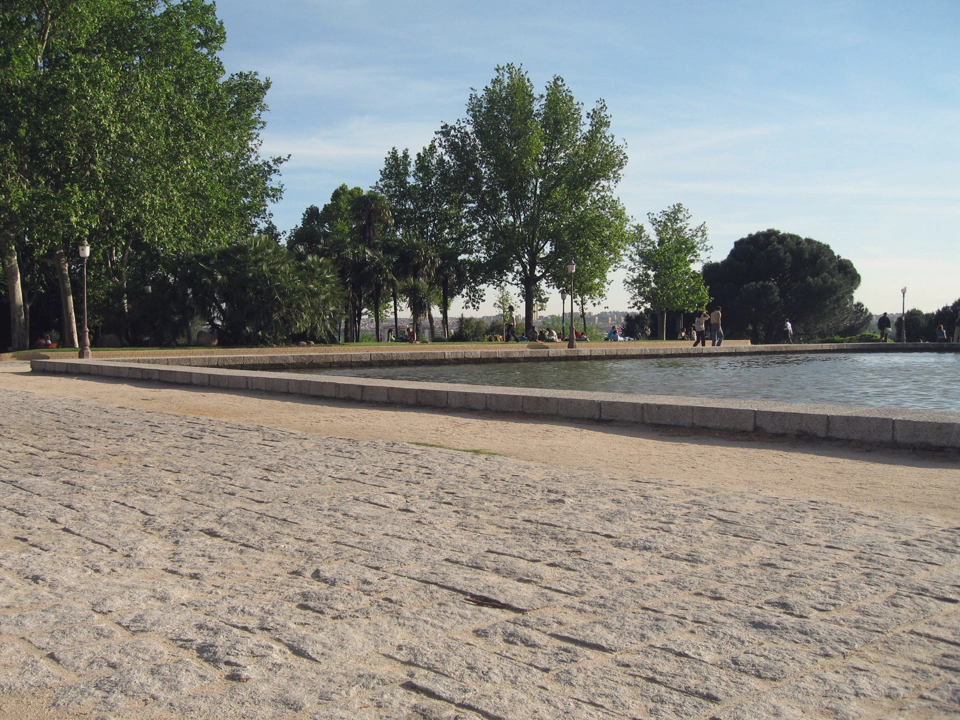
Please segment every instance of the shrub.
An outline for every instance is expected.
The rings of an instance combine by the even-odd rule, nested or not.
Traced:
[[[457,328],[452,334],[451,340],[457,342],[472,342],[485,340],[487,335],[492,333],[484,320],[480,318],[460,316]]]
[[[852,343],[875,342],[882,340],[880,335],[875,333],[859,333],[859,334],[845,337],[839,336],[834,336],[813,340],[812,343]]]

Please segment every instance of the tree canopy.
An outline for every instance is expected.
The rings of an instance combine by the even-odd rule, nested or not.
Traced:
[[[870,315],[861,304],[853,302],[853,294],[860,283],[860,277],[851,261],[838,256],[825,243],[772,229],[752,234],[737,241],[726,259],[705,264],[702,276],[718,304],[722,305],[724,328],[728,335],[748,336],[754,343],[771,343],[777,339],[788,317],[797,334],[813,337],[853,333],[864,326]],[[859,325],[852,332],[848,328]]]
[[[579,282],[594,283],[620,260],[625,242],[626,213],[612,193],[627,162],[626,148],[611,135],[609,114],[602,99],[586,115],[561,77],[553,77],[542,94],[537,94],[526,71],[511,64],[497,68],[495,77],[483,91],[473,91],[468,100],[466,117],[454,124],[444,124],[438,134],[440,146],[450,160],[457,184],[463,191],[465,216],[472,228],[487,282],[507,281],[522,290],[525,304],[525,322],[529,327],[544,281],[557,288],[563,287],[568,260],[574,260],[585,271]]]
[[[704,309],[710,297],[702,276],[693,266],[703,261],[703,257],[710,249],[706,224],[692,227],[690,213],[683,205],[678,203],[656,214],[648,213],[648,220],[653,231],[652,236],[642,224],[634,227],[629,250],[630,264],[626,283],[631,295],[632,307],[639,310],[652,310],[661,314],[660,328],[662,339],[666,340],[666,313],[670,311],[691,312]]]
[[[90,0],[80,3],[63,0],[10,0],[0,11],[0,90],[4,98],[0,120],[0,239],[8,277],[7,294],[16,296],[13,279],[20,262],[41,257],[59,265],[61,295],[70,295],[68,264],[80,239],[88,239],[93,249],[91,282],[109,281],[108,306],[115,309],[114,330],[128,336],[129,287],[175,271],[196,254],[253,235],[268,217],[267,205],[281,194],[276,178],[282,158],[261,158],[259,137],[269,83],[248,72],[226,76],[218,56],[226,37],[213,4],[204,0]]]

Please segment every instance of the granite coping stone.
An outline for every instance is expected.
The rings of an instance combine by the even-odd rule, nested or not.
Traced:
[[[705,398],[688,399],[669,396],[500,387],[314,375],[291,372],[242,370],[226,367],[159,365],[131,362],[56,359],[30,361],[34,372],[63,373],[151,381],[235,390],[250,390],[394,405],[521,414],[542,417],[619,422],[731,432],[760,432],[775,435],[854,441],[868,444],[941,449],[960,449],[960,413],[940,410],[921,410]],[[516,351],[497,351],[505,357]],[[359,353],[356,357],[369,357],[370,353]]]
[[[175,355],[159,353],[151,357],[147,351],[136,356],[113,359],[108,354],[99,358],[94,350],[93,362],[117,362],[259,369],[299,369],[315,367],[344,367],[416,364],[443,364],[469,362],[481,363],[604,359],[619,358],[698,357],[706,355],[758,355],[864,353],[951,353],[960,352],[960,344],[898,343],[868,343],[781,345],[752,345],[747,341],[727,341],[722,347],[700,347],[635,343],[588,343],[571,350],[562,343],[534,343],[449,349],[420,346],[415,349],[386,348],[365,350],[341,349],[308,349],[296,348],[297,352],[264,350],[260,352],[220,350],[214,354],[196,354]]]

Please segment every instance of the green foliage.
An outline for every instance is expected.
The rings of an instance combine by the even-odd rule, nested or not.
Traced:
[[[660,329],[665,340],[666,316],[667,311],[693,312],[704,309],[710,297],[700,272],[693,269],[694,264],[702,262],[704,254],[710,251],[706,224],[691,227],[691,214],[683,205],[678,203],[657,214],[648,213],[648,220],[655,234],[651,236],[643,225],[635,226],[629,250],[630,264],[627,285],[630,291],[632,307],[641,310],[652,310],[661,313]]]
[[[135,286],[158,283],[175,262],[252,235],[267,218],[267,204],[280,197],[281,187],[274,181],[283,158],[261,158],[259,136],[269,83],[248,72],[226,76],[218,55],[226,38],[213,4],[202,0],[89,0],[85,2],[10,0],[0,11],[0,160],[0,246],[14,244],[22,261],[53,258],[59,251],[69,258],[77,281],[76,243],[85,237],[93,248],[90,265],[91,296],[109,298],[120,311],[103,316],[129,338],[137,321]],[[71,289],[61,282],[62,295]]]
[[[382,296],[385,286],[392,281],[394,262],[390,241],[392,237],[393,217],[390,205],[386,198],[376,192],[365,192],[359,187],[350,188],[344,184],[335,189],[330,200],[321,210],[312,205],[303,214],[301,224],[290,233],[288,248],[301,260],[312,257],[328,259],[336,269],[347,318],[346,341],[358,341],[363,313],[368,304],[372,304],[378,338]]]
[[[525,306],[525,325],[532,322],[534,305],[545,281],[558,289],[567,285],[566,263],[572,258],[583,268],[578,279],[592,296],[598,296],[609,269],[619,261],[625,241],[625,213],[612,193],[627,162],[625,150],[610,133],[610,120],[605,104],[600,100],[586,115],[560,76],[552,78],[543,94],[537,94],[527,74],[519,66],[498,66],[496,76],[482,92],[473,91],[467,103],[467,116],[453,125],[444,125],[439,132],[440,146],[451,163],[454,184],[462,191],[466,221],[470,223],[485,281],[507,281],[522,290]]]
[[[298,262],[293,255],[270,238],[259,236],[239,241],[226,247],[213,249],[199,257],[191,278],[194,298],[204,317],[215,330],[223,345],[270,345],[286,342],[292,333],[301,333],[329,342],[334,336],[333,322],[339,310],[335,276],[330,262],[313,256]]]
[[[852,343],[879,342],[881,339],[880,334],[866,332],[850,336],[836,335],[812,340],[811,342],[818,343]]]
[[[396,222],[399,262],[396,269],[397,279],[405,296],[413,303],[411,310],[415,323],[430,311],[432,304],[440,306],[444,337],[450,335],[448,313],[453,298],[466,294],[466,304],[477,308],[480,299],[474,281],[475,265],[469,258],[474,248],[464,221],[462,197],[452,178],[448,160],[441,152],[436,142],[432,142],[411,160],[408,149],[400,152],[394,147],[385,159],[378,183],[373,187],[389,200]]]
[[[473,342],[485,340],[488,334],[492,332],[490,328],[484,320],[480,318],[461,316],[456,327],[450,339],[457,342]]]
[[[650,332],[650,319],[648,314],[643,312],[636,313],[627,313],[624,317],[622,332],[623,336],[639,339],[646,339]]]
[[[727,258],[720,262],[707,263],[703,269],[703,278],[718,305],[723,306],[723,327],[728,337],[749,337],[755,344],[775,342],[780,336],[785,319],[789,318],[797,334],[805,337],[832,336],[852,328],[854,332],[866,326],[868,311],[854,303],[853,294],[860,283],[860,277],[851,262],[836,255],[827,244],[772,229],[750,235],[737,241]]]

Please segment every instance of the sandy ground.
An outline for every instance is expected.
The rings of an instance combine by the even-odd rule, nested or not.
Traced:
[[[949,523],[960,523],[960,457],[955,453],[927,453],[869,448],[828,442],[794,441],[695,432],[663,431],[623,424],[541,421],[511,416],[380,407],[333,401],[282,397],[263,393],[178,388],[159,384],[32,374],[26,362],[0,363],[0,388],[23,390],[49,396],[52,403],[57,396],[92,399],[121,406],[259,424],[315,435],[370,440],[403,441],[467,451],[491,453],[559,466],[598,467],[613,475],[663,479],[685,485],[755,490],[782,497],[839,501],[861,507],[927,515]]]

